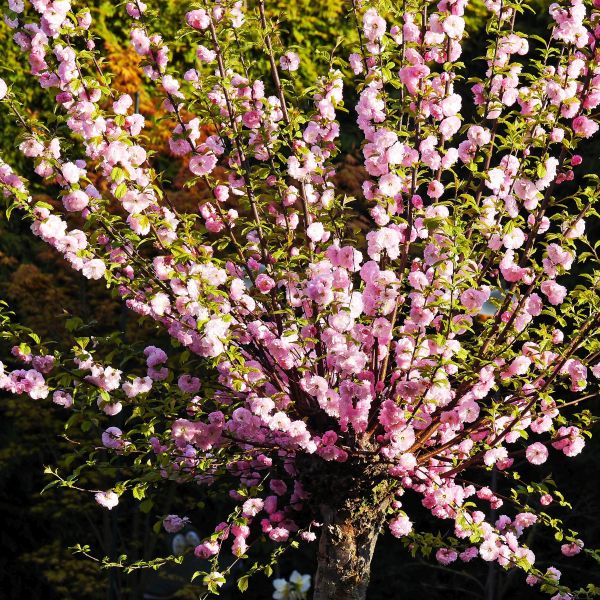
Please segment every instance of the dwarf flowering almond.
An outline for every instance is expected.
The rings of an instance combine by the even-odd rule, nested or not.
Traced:
[[[2,202],[28,220],[32,232],[86,279],[103,280],[130,311],[146,321],[156,342],[142,344],[136,332],[101,340],[85,333],[66,344],[49,345],[0,314],[16,349],[0,362],[0,390],[73,409],[72,423],[94,423],[85,434],[94,454],[89,469],[105,456],[111,478],[121,478],[110,458],[128,467],[127,478],[108,491],[86,490],[68,478],[110,510],[123,494],[149,495],[165,481],[223,492],[224,522],[201,525],[205,539],[190,542],[197,557],[212,562],[203,582],[211,593],[235,575],[230,561],[260,565],[263,541],[277,549],[321,539],[314,599],[365,598],[373,549],[384,525],[416,553],[433,554],[444,567],[479,559],[526,572],[522,583],[555,589],[557,571],[538,567],[524,531],[549,524],[518,505],[548,506],[559,493],[548,486],[513,485],[532,471],[539,482],[556,456],[575,457],[584,450],[592,420],[580,405],[597,392],[600,265],[587,239],[600,194],[577,147],[596,134],[600,89],[598,3],[568,0],[549,5],[548,53],[538,37],[529,38],[521,8],[495,1],[484,2],[488,27],[481,39],[484,68],[472,73],[463,64],[463,40],[474,35],[464,14],[469,2],[408,0],[398,12],[378,2],[353,3],[351,19],[360,33],[313,74],[286,41],[268,3],[209,0],[186,7],[174,53],[160,23],[159,3],[128,2],[116,11],[131,24],[130,39],[148,86],[164,112],[166,158],[147,143],[155,121],[135,112],[131,96],[119,92],[93,40],[94,12],[63,2],[10,2],[6,22],[28,66],[30,80],[52,96],[59,140],[21,104],[11,83],[0,80],[0,104],[24,130],[16,145],[54,199],[41,203],[29,182],[0,159]],[[435,541],[418,531],[413,500],[445,523]],[[584,547],[576,532],[551,531],[568,542],[543,551],[572,556]],[[190,506],[190,516],[158,516],[167,532],[175,533],[203,515]],[[350,193],[338,172],[344,161],[359,162],[360,181]],[[193,207],[174,200],[180,188],[189,188]],[[356,152],[344,157],[350,139]]]

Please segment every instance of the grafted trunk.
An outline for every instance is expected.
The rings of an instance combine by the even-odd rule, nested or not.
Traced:
[[[339,510],[326,506],[320,506],[323,522],[318,553],[318,567],[315,581],[314,600],[365,600],[369,583],[371,562],[388,502],[370,507],[364,504],[355,508],[351,506]]]
[[[315,581],[313,600],[365,600],[369,582],[371,562],[377,541],[386,513],[394,494],[394,482],[388,479],[386,466],[368,454],[351,456],[346,462],[325,461],[314,455],[299,455],[296,463],[303,486],[310,494],[310,507],[314,513],[314,518],[322,523],[318,554],[318,565]]]

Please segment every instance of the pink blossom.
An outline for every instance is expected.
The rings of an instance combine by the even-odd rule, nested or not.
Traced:
[[[198,9],[186,13],[186,20],[189,25],[195,29],[203,30],[209,27],[210,23],[210,17],[204,9]]]
[[[300,64],[300,60],[297,54],[293,52],[289,51],[283,55],[280,59],[280,65],[282,70],[291,72],[297,70]]]
[[[411,96],[416,94],[422,78],[426,77],[430,73],[430,69],[425,65],[417,65],[409,67],[403,67],[399,72],[399,76],[401,81],[406,87]]]
[[[209,63],[213,62],[216,58],[216,52],[207,48],[203,45],[199,45],[196,50],[196,55],[200,61],[204,62]]]
[[[195,393],[199,391],[201,386],[201,382],[199,378],[186,374],[179,376],[177,384],[182,391],[186,393]]]
[[[45,149],[43,144],[33,137],[29,137],[19,145],[19,148],[24,155],[31,158],[37,157],[42,155]]]
[[[572,125],[573,129],[576,135],[586,138],[593,136],[599,129],[599,125],[594,121],[585,116],[581,115],[573,119]]]
[[[122,411],[122,403],[118,402],[105,402],[100,395],[99,397],[98,395],[97,404],[105,414],[109,416],[114,416],[118,414]]]
[[[206,175],[212,172],[217,163],[217,158],[212,154],[208,154],[206,155],[196,155],[190,160],[189,169],[193,174],[201,177]]]
[[[133,104],[132,98],[127,94],[122,94],[113,104],[113,110],[116,114],[125,115]]]
[[[132,398],[142,393],[146,393],[151,390],[152,384],[152,379],[149,377],[145,377],[143,378],[135,378],[133,381],[124,383],[122,387],[127,397]]]
[[[163,520],[163,526],[165,530],[169,533],[176,533],[184,528],[190,521],[188,517],[181,517],[177,515],[171,515],[166,516]]]
[[[541,285],[541,290],[546,296],[551,304],[556,305],[561,304],[564,300],[567,294],[567,289],[563,286],[559,284],[552,280],[546,280]]]
[[[349,54],[349,63],[351,68],[355,75],[360,74],[364,69],[363,61],[361,55],[356,53]]]
[[[462,37],[464,30],[465,26],[465,22],[463,18],[459,16],[453,15],[449,15],[444,19],[443,24],[443,28],[447,35],[451,38],[458,38]]]
[[[399,538],[407,535],[413,530],[413,525],[409,518],[405,515],[400,515],[390,521],[389,526],[391,532],[394,536]]]
[[[68,393],[60,390],[56,390],[53,394],[52,398],[54,403],[65,408],[71,408],[73,405],[73,400],[72,396]]]
[[[469,128],[467,132],[467,136],[470,141],[477,146],[483,146],[488,144],[491,140],[491,134],[489,130],[478,125],[474,125]]]
[[[508,233],[504,235],[503,240],[503,244],[505,248],[510,249],[515,249],[520,248],[523,244],[525,240],[525,236],[523,231],[519,228],[515,227]]]
[[[147,7],[145,3],[138,0],[134,1],[136,2],[128,2],[126,5],[126,11],[131,17],[135,19],[139,19],[144,12],[145,12]]]
[[[440,548],[436,553],[436,558],[438,562],[444,565],[447,565],[453,562],[455,562],[458,557],[458,553],[454,549],[448,548]]]
[[[271,291],[275,286],[275,282],[272,278],[265,274],[260,274],[256,279],[256,286],[261,292],[265,294]]]
[[[385,251],[389,258],[393,260],[399,256],[400,250],[400,243],[401,239],[399,233],[394,229],[385,227],[376,231],[372,231],[367,234],[368,250],[369,256],[374,260],[379,260],[381,253]]]
[[[475,547],[469,547],[461,553],[459,555],[460,560],[464,562],[468,562],[474,559],[478,554],[479,553],[477,548]]]
[[[318,222],[313,222],[307,229],[307,235],[312,241],[316,243],[321,241],[326,233],[323,224]]]
[[[166,93],[176,97],[180,97],[182,93],[179,92],[180,84],[172,75],[168,74],[162,77],[162,84],[164,89]]]
[[[438,181],[433,181],[429,183],[427,190],[427,194],[430,198],[437,199],[443,195],[444,191],[444,186]]]
[[[448,546],[435,552],[443,565],[477,556],[505,567],[531,565],[535,556],[519,541],[538,518],[532,513],[485,515],[502,507],[503,495],[461,479],[459,469],[472,464],[507,471],[523,455],[534,466],[548,461],[548,444],[570,457],[581,453],[588,432],[565,424],[556,394],[567,386],[575,395],[600,377],[600,363],[585,349],[573,349],[572,342],[586,324],[585,293],[578,311],[561,311],[561,331],[551,317],[568,292],[557,280],[574,265],[593,209],[581,215],[578,202],[547,208],[548,199],[568,197],[582,161],[576,145],[596,132],[600,93],[600,73],[596,53],[600,25],[580,0],[550,5],[554,51],[542,67],[526,58],[530,45],[518,28],[519,12],[497,0],[485,0],[492,30],[500,32],[493,51],[484,55],[483,78],[466,94],[457,70],[465,31],[464,0],[444,0],[423,14],[409,2],[392,25],[368,3],[356,2],[362,40],[348,59],[356,81],[337,71],[335,60],[302,98],[280,92],[237,61],[234,31],[245,23],[243,2],[219,2],[187,12],[181,35],[191,38],[197,62],[183,74],[172,63],[173,53],[141,1],[125,3],[133,24],[130,37],[145,77],[167,113],[168,149],[185,167],[165,194],[153,166],[144,116],[132,113],[133,99],[94,80],[97,52],[88,9],[72,13],[69,0],[33,0],[25,23],[11,11],[5,20],[36,81],[55,98],[56,128],[83,158],[68,163],[67,149],[41,127],[21,134],[19,148],[65,206],[42,203],[11,168],[0,160],[0,186],[7,200],[30,217],[31,229],[83,277],[105,280],[133,312],[155,323],[157,340],[171,340],[169,354],[154,345],[146,347],[138,365],[133,355],[136,345],[110,347],[110,340],[92,337],[71,353],[18,346],[9,359],[28,366],[10,371],[0,362],[0,390],[41,399],[71,380],[58,363],[64,357],[82,410],[100,411],[100,421],[126,411],[117,428],[105,422],[100,430],[103,447],[131,460],[155,465],[158,478],[218,488],[226,475],[234,519],[209,530],[204,544],[194,540],[196,557],[207,559],[225,551],[241,558],[254,540],[314,540],[320,527],[313,505],[321,471],[336,475],[334,462],[374,461],[395,490],[389,504],[389,528],[394,537],[410,538],[414,523],[402,510],[406,491],[436,518],[447,519],[463,552]],[[337,121],[340,107],[354,117],[361,136],[351,157],[343,157],[347,118]],[[362,199],[354,203],[339,172],[345,162],[362,187]],[[191,214],[175,194],[202,178]],[[297,71],[300,60],[295,52],[278,53],[280,71]],[[168,514],[162,524],[169,534],[182,530],[188,519]],[[244,28],[239,37],[244,47],[270,43]],[[119,500],[115,489],[95,494],[98,502],[111,509]],[[57,389],[51,400],[65,407],[73,406],[72,394]],[[561,551],[575,555],[582,547],[569,536]],[[506,145],[506,123],[521,133]],[[539,489],[540,511],[553,497]],[[561,573],[549,568],[546,577],[558,581]],[[221,574],[211,573],[208,580],[221,585]],[[123,209],[106,213],[109,200]],[[21,10],[21,0],[9,0],[9,7]],[[368,487],[358,474],[356,490]]]
[[[8,0],[8,5],[10,9],[11,10],[16,13],[22,13],[24,9],[24,4],[23,0]]]
[[[275,527],[268,533],[268,537],[272,540],[278,542],[286,542],[289,537],[290,532],[286,529],[282,527]]]
[[[113,426],[108,428],[103,432],[102,437],[102,441],[103,445],[107,448],[114,449],[122,449],[125,443],[121,438],[124,433],[118,428]]]
[[[506,458],[508,453],[505,447],[500,446],[486,451],[484,455],[484,463],[488,466],[492,466],[497,463],[497,462]]]
[[[365,13],[363,17],[363,30],[367,39],[371,42],[380,41],[386,32],[386,22],[377,12],[374,8],[370,8]]]
[[[543,444],[536,442],[527,447],[526,454],[527,460],[534,465],[538,465],[542,464],[547,461],[548,455],[548,451],[547,447]]]
[[[67,162],[62,165],[61,171],[64,178],[68,183],[73,184],[77,183],[81,176],[81,172],[78,166],[71,162]]]
[[[253,498],[255,499],[250,499],[245,502],[242,507],[243,514],[247,517],[254,517],[263,509],[264,505],[264,501],[258,498]]]
[[[471,288],[461,293],[460,299],[462,304],[470,311],[474,311],[476,312],[480,311],[484,303],[490,298],[490,292],[489,288],[479,290]]]
[[[219,550],[219,545],[217,541],[207,541],[200,545],[196,546],[194,553],[196,557],[203,559],[207,559],[217,554]]]
[[[576,540],[570,543],[561,545],[561,551],[563,555],[570,557],[574,556],[580,553],[584,545],[581,540]]]
[[[496,536],[491,536],[482,543],[479,548],[479,553],[482,559],[486,561],[493,561],[497,559],[499,555],[500,551],[497,540]]]
[[[82,273],[86,278],[91,279],[97,280],[102,278],[106,271],[106,267],[104,263],[101,259],[92,259],[85,262],[82,268]]]
[[[81,190],[74,190],[63,197],[63,203],[67,211],[80,211],[87,207],[89,203],[89,198],[86,193]]]

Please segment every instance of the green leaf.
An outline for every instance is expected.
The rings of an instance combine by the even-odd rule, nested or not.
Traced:
[[[121,182],[117,187],[114,193],[115,198],[120,199],[118,200],[122,199],[127,192],[128,190],[126,182]]]
[[[132,493],[135,499],[139,500],[143,500],[145,498],[146,492],[146,485],[144,484],[139,484],[141,485],[137,485],[133,488]]]

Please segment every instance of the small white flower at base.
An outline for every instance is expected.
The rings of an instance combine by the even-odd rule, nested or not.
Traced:
[[[272,596],[274,600],[305,600],[307,597],[307,593],[311,586],[311,575],[301,575],[298,571],[294,570],[290,576],[289,581],[283,578],[275,579],[273,583],[275,590]]]
[[[287,580],[280,578],[273,580],[273,585],[275,589],[272,597],[276,600],[283,600],[289,598],[289,594],[290,590]]]
[[[294,585],[297,591],[302,593],[306,593],[310,589],[311,585],[311,575],[302,575],[297,571],[293,571],[290,577],[290,583]]]

